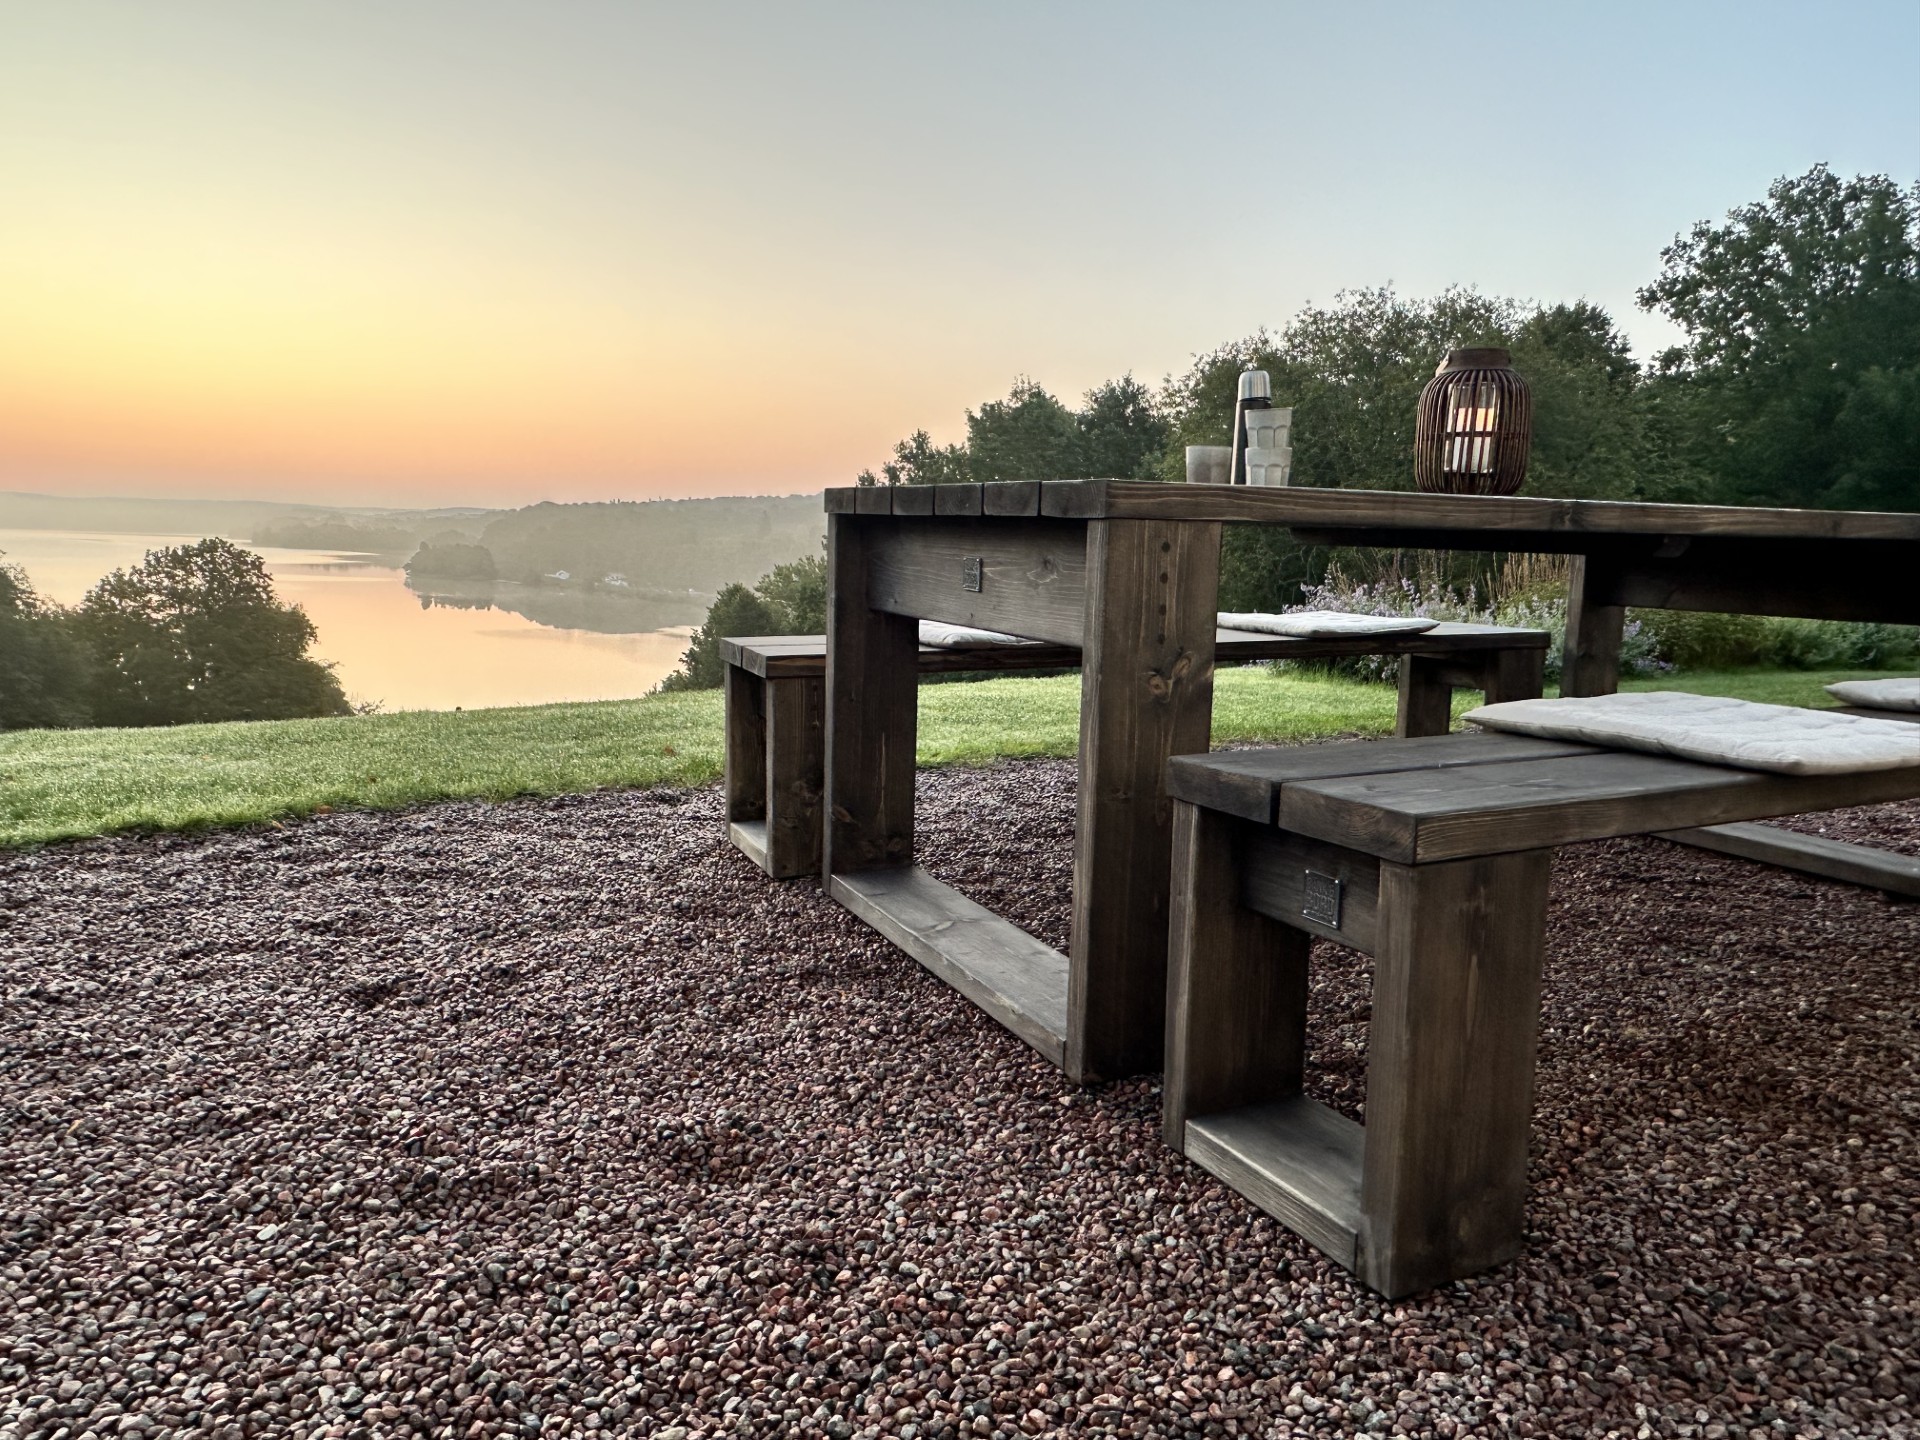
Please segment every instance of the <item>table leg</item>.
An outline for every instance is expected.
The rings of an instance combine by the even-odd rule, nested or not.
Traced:
[[[825,875],[911,864],[913,849],[914,770],[917,723],[917,624],[912,618],[874,611],[866,601],[869,541],[888,520],[834,513],[829,518],[827,713],[825,792],[828,809],[823,866]]]
[[[1095,519],[1087,527],[1087,580],[1066,1068],[1077,1083],[1159,1069],[1164,1043],[1171,810],[1163,785],[1167,757],[1209,749],[1220,538],[1218,523]]]
[[[1550,850],[1413,866],[1381,865],[1368,1071],[1358,1272],[1365,1283],[1393,1298],[1496,1265],[1521,1250]]]
[[[1306,1035],[1310,936],[1244,906],[1240,892],[1245,870],[1233,840],[1238,822],[1218,812],[1175,800],[1163,1116],[1163,1132],[1167,1145],[1184,1154],[1186,1121],[1190,1115],[1204,1115],[1292,1095],[1301,1091]]]
[[[1611,584],[1610,568],[1589,555],[1572,556],[1561,686],[1563,696],[1609,695],[1618,689],[1625,611],[1621,605],[1601,602],[1602,587]]]

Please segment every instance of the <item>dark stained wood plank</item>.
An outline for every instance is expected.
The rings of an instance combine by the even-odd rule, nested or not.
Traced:
[[[1488,664],[1518,651],[1514,663],[1537,672],[1549,637],[1544,632],[1479,626],[1445,625],[1425,634],[1332,639],[1285,637],[1221,628],[1216,631],[1216,661],[1331,658],[1372,654],[1431,654],[1439,673],[1457,688],[1483,688]],[[1076,643],[967,649],[920,646],[918,664],[921,673],[1072,668],[1079,665],[1079,647]],[[721,641],[726,662],[766,677],[824,674],[826,636],[735,637]],[[1537,698],[1538,690],[1517,685],[1504,698]]]
[[[1816,539],[1920,541],[1920,514],[1732,507],[1313,488],[1194,485],[1108,480],[1048,483],[1043,490],[1043,513],[1099,517],[1264,523],[1389,536],[1419,532],[1452,539],[1452,549],[1526,549],[1500,537],[1521,534],[1570,542],[1543,548],[1581,550],[1612,537],[1641,537],[1659,541],[1698,536],[1798,540]],[[1083,486],[1076,494],[1050,498],[1055,486]],[[1488,537],[1478,545],[1458,541],[1476,535]]]
[[[743,668],[728,662],[724,671],[724,719],[725,729],[724,794],[728,821],[759,821],[766,816],[766,726],[764,700],[765,681]]]
[[[1920,897],[1920,859],[1758,823],[1739,823],[1719,826],[1662,832],[1658,838],[1903,896]]]
[[[1564,649],[1561,689],[1563,696],[1594,696],[1614,693],[1618,688],[1625,610],[1607,598],[1614,579],[1603,562],[1588,556],[1576,556],[1571,565],[1566,637]]]
[[[1356,1270],[1362,1224],[1361,1195],[1365,1135],[1358,1123],[1303,1095],[1298,1095],[1187,1121],[1183,1147],[1189,1159],[1236,1190],[1348,1270]]]
[[[854,513],[856,509],[856,499],[861,487],[831,487],[824,491],[824,507],[827,513]]]
[[[934,492],[934,513],[941,516],[972,517],[982,515],[981,485],[977,483],[941,484],[931,487]]]
[[[1632,834],[1712,825],[1911,798],[1920,794],[1920,762],[1914,768],[1824,776],[1787,776],[1632,753],[1604,752],[1561,759],[1307,780],[1282,785],[1275,821],[1284,829],[1340,843],[1395,862],[1414,864],[1539,848]]]
[[[925,516],[934,514],[934,487],[925,485],[903,485],[892,488],[892,513],[901,516]]]
[[[1285,925],[1338,942],[1368,955],[1376,945],[1379,861],[1375,857],[1322,841],[1261,825],[1242,831],[1235,867],[1243,880],[1238,902]],[[1309,871],[1340,882],[1338,924],[1325,924],[1307,915],[1307,875]]]
[[[1541,698],[1544,688],[1545,650],[1510,646],[1485,653],[1476,660],[1482,672],[1478,684],[1486,704]]]
[[[1474,730],[1455,735],[1360,743],[1347,742],[1254,749],[1172,759],[1168,769],[1168,787],[1173,796],[1261,823],[1273,823],[1282,786],[1300,781],[1345,776],[1395,773],[1415,769],[1490,764],[1602,753],[1596,747]]]
[[[885,515],[891,513],[891,487],[876,485],[857,488],[854,492],[854,512],[863,515]]]
[[[1219,527],[1121,521],[1087,525],[1085,629],[1066,1073],[1077,1082],[1159,1069],[1164,1042],[1171,806],[1163,785],[1167,757],[1209,749],[1220,536]]]
[[[1176,802],[1173,828],[1162,1131],[1168,1146],[1182,1151],[1188,1119],[1293,1094],[1300,1091],[1306,1040],[1309,940],[1305,932],[1277,923],[1242,903],[1240,854],[1254,827],[1215,812]]]
[[[832,876],[828,886],[831,896],[1057,1066],[1062,1065],[1067,1005],[1067,959],[1018,927],[969,900],[917,867]]]
[[[1403,738],[1446,735],[1451,727],[1452,685],[1444,667],[1421,655],[1407,654],[1400,659],[1396,736]]]
[[[765,682],[765,717],[767,872],[776,879],[821,873],[824,817],[825,678],[769,680]]]
[[[1044,516],[1073,519],[1102,518],[1106,513],[1106,495],[1109,482],[1102,480],[1054,480],[1040,483],[1040,514]]]
[[[764,821],[733,821],[728,826],[730,842],[758,867],[765,872],[768,868],[766,837],[766,825]]]
[[[915,748],[917,721],[917,627],[911,618],[874,610],[868,601],[872,541],[897,522],[838,514],[829,517],[827,717],[825,787],[828,816],[824,868],[828,873],[909,864],[912,858]]]
[[[869,601],[875,608],[897,614],[979,627],[1060,644],[1077,645],[1082,642],[1087,584],[1084,525],[1035,521],[1019,524],[981,519],[895,519],[870,544],[867,581]],[[979,563],[980,590],[967,589],[971,564]]]
[[[1035,516],[1039,514],[1040,483],[1033,481],[986,482],[982,486],[982,514],[989,516]]]
[[[1550,852],[1542,850],[1433,865],[1381,867],[1379,928],[1370,1033],[1358,1275],[1391,1299],[1487,1268],[1521,1250]]]

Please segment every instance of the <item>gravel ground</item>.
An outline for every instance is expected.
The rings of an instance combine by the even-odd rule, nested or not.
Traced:
[[[1405,1302],[1383,1302],[1158,1142],[1152,1079],[1081,1092],[803,882],[773,885],[723,844],[715,791],[451,805],[205,837],[86,842],[0,860],[0,1436],[483,1435],[1150,1435],[1895,1436],[1915,1433],[1919,1293],[1914,986],[1920,907],[1649,840],[1563,851],[1555,876],[1527,1254],[1485,1277]],[[1064,933],[1072,767],[1049,761],[925,776],[923,849],[932,867],[1058,942]],[[1313,1090],[1357,1115],[1363,1095],[1367,962],[1327,946],[1316,969]]]

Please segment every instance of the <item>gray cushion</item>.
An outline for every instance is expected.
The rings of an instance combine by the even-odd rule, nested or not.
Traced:
[[[1479,707],[1464,718],[1487,728],[1546,738],[1578,741],[1705,762],[1787,774],[1836,774],[1920,766],[1920,727],[1904,723],[1732,699],[1671,692],[1646,692],[1579,698],[1523,700]]]
[[[1432,619],[1371,616],[1328,611],[1302,611],[1281,614],[1254,612],[1221,612],[1217,618],[1218,625],[1226,629],[1304,638],[1334,638],[1426,632],[1440,623]]]
[[[1864,708],[1920,712],[1920,677],[1841,682],[1825,686],[1827,692],[1848,705]]]

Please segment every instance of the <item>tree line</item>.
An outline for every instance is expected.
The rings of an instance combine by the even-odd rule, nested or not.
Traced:
[[[1659,271],[1637,294],[1639,305],[1676,323],[1683,341],[1642,364],[1607,310],[1586,300],[1545,305],[1455,288],[1431,298],[1402,297],[1389,287],[1340,293],[1331,305],[1305,307],[1278,335],[1262,331],[1204,354],[1154,391],[1128,375],[1090,390],[1076,409],[1022,377],[1006,397],[965,412],[966,441],[940,447],[921,429],[895,445],[891,459],[858,475],[859,485],[1097,477],[1182,481],[1186,445],[1226,444],[1239,372],[1254,367],[1270,372],[1276,404],[1293,406],[1293,485],[1409,490],[1417,394],[1451,348],[1504,345],[1535,395],[1529,495],[1821,508],[1920,510],[1920,182],[1903,187],[1885,176],[1838,177],[1825,165],[1772,184],[1765,200],[1733,210],[1722,223],[1699,222],[1662,251]],[[1268,527],[1230,527],[1223,556],[1222,602],[1229,609],[1278,609],[1321,578],[1326,558]]]
[[[71,610],[38,596],[20,568],[0,563],[0,729],[81,726],[140,726],[350,714],[351,708],[331,666],[310,656],[316,629],[300,607],[279,601],[260,556],[223,539],[214,538],[149,552],[141,563],[107,575]]]

